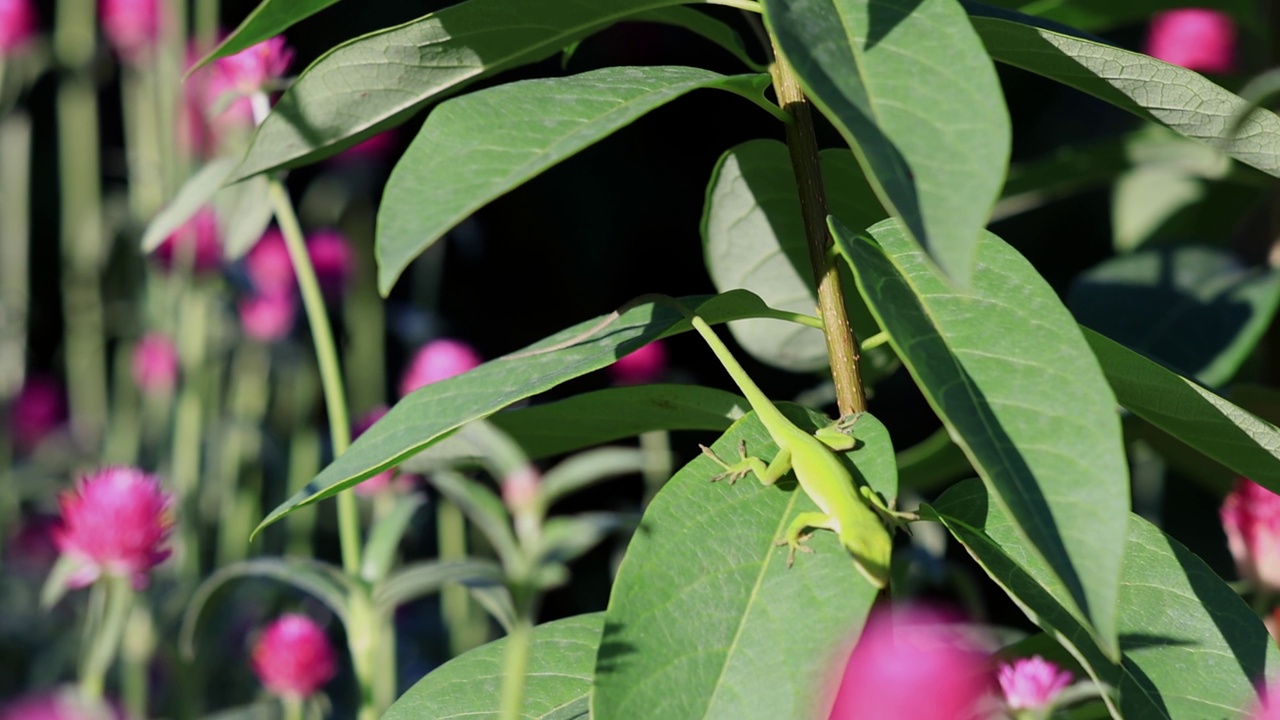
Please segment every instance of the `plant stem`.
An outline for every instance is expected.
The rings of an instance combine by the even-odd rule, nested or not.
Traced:
[[[80,681],[81,694],[90,704],[98,702],[103,696],[106,675],[115,657],[132,604],[133,593],[129,577],[110,575],[99,581],[106,594],[102,622],[97,627],[86,657]]]
[[[523,703],[523,696],[533,639],[533,624],[531,608],[527,607],[528,602],[522,602],[513,626],[506,639],[500,695],[499,720],[520,720]]]
[[[0,116],[0,402],[5,402],[16,394],[23,384],[25,373],[30,294],[29,268],[30,246],[30,194],[32,139],[32,123],[29,115],[21,110]],[[3,87],[3,81],[0,77],[0,93]]]
[[[171,475],[177,496],[181,576],[193,589],[200,580],[200,570],[198,493],[202,451],[203,406],[201,395],[201,385],[203,381],[210,300],[208,290],[199,283],[183,287],[180,301],[181,313],[180,334],[177,340],[181,370],[181,381],[175,414],[172,444]]]
[[[798,189],[812,270],[818,292],[819,312],[823,321],[829,359],[841,417],[866,411],[866,397],[861,378],[857,341],[849,321],[837,265],[827,260],[832,243],[826,226],[827,207],[810,104],[802,90],[797,75],[773,40],[775,60],[772,66],[773,84],[781,106],[794,120],[786,126],[786,137]]]
[[[97,97],[92,74],[95,39],[95,3],[91,0],[58,0],[53,49],[63,70],[57,93],[59,172],[61,191],[61,213],[62,289],[64,296],[66,372],[73,434],[84,447],[95,452],[106,421],[107,391],[105,344],[99,274],[105,261],[100,177]]]

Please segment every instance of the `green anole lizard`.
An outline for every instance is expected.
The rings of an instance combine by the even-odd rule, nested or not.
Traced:
[[[650,293],[634,299],[579,336],[550,347],[511,356],[515,358],[545,353],[571,346],[596,334],[630,308],[648,301],[658,301],[672,306],[681,312],[710,347],[745,397],[779,451],[767,465],[760,458],[747,455],[744,441],[739,448],[740,460],[729,464],[704,445],[701,449],[724,469],[712,481],[728,478],[731,483],[752,472],[764,485],[772,485],[789,470],[793,470],[801,488],[821,510],[817,512],[802,512],[790,523],[778,545],[788,545],[788,568],[792,565],[797,551],[812,552],[804,543],[810,536],[806,529],[828,529],[836,533],[841,543],[853,556],[857,569],[876,587],[882,588],[887,584],[892,546],[892,536],[881,518],[881,514],[895,526],[910,515],[891,510],[872,489],[864,487],[859,491],[850,472],[839,460],[832,450],[851,450],[857,441],[846,432],[850,423],[839,423],[810,434],[787,419],[754,382],[705,320],[673,297]]]

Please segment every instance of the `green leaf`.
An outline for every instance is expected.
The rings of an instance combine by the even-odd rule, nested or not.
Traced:
[[[1208,456],[1276,492],[1280,492],[1280,429],[1210,391],[1107,338],[1086,328],[1082,329],[1121,405]]]
[[[238,184],[224,185],[236,165],[236,158],[220,158],[208,162],[186,181],[172,200],[154,217],[145,230],[141,244],[143,253],[151,252],[203,208],[210,205],[217,215],[224,257],[229,260],[235,260],[249,250],[261,237],[272,217],[273,211],[270,203],[266,178],[253,178]]]
[[[1149,18],[1158,11],[1190,6],[1217,9],[1230,13],[1238,19],[1252,18],[1256,7],[1248,0],[1126,0],[1122,3],[1110,0],[1019,0],[1015,2],[1002,1],[995,4],[1018,7],[1020,11],[1085,30],[1100,31],[1140,22]]]
[[[923,259],[919,249],[897,221],[882,222],[857,239],[832,218],[832,230],[840,251],[852,266],[860,290],[919,387],[1004,510],[1067,587],[1077,608],[1089,619],[1098,642],[1113,657],[1117,651],[1115,617],[1121,556],[1129,513],[1128,474],[1114,396],[1071,315],[1048,284],[1022,256],[990,232],[981,235],[975,256],[979,269],[967,294],[956,294],[942,276]]]
[[[353,579],[349,578],[339,569],[317,560],[302,558],[270,558],[253,559],[224,566],[205,578],[187,604],[179,634],[181,651],[189,657],[194,654],[194,634],[202,612],[211,597],[227,583],[233,580],[251,577],[258,577],[274,579],[311,595],[325,604],[345,625],[347,617],[347,598],[353,590]]]
[[[141,249],[145,254],[153,251],[168,237],[190,219],[203,207],[211,202],[236,165],[236,159],[227,157],[215,159],[205,164],[181,186],[174,198],[148,223],[141,242]]]
[[[339,1],[337,0],[263,0],[232,33],[213,50],[188,71],[189,73],[218,58],[229,56],[283,32],[293,25]]]
[[[587,512],[569,516],[559,516],[548,519],[544,525],[537,552],[538,564],[567,564],[595,546],[608,535],[622,528],[635,525],[635,521],[617,513]]]
[[[1068,295],[1068,304],[1080,323],[1209,386],[1220,386],[1232,378],[1257,345],[1280,304],[1280,271],[1245,268],[1233,253],[1202,247],[1182,247],[1148,251],[1111,259],[1076,278]]]
[[[878,591],[861,575],[833,532],[817,531],[809,541],[814,553],[797,555],[794,567],[786,568],[787,549],[774,544],[797,513],[817,509],[788,476],[774,486],[764,486],[749,475],[735,484],[707,482],[721,469],[711,458],[700,456],[681,469],[656,495],[628,547],[613,586],[596,671],[591,713],[599,718],[788,718],[827,717],[834,694],[832,667],[855,639]],[[871,482],[893,464],[892,447],[880,425],[864,414],[853,428],[863,445],[842,456],[857,464],[861,475]],[[749,413],[712,446],[721,457],[736,457],[739,440],[745,440],[748,452],[769,459],[776,449],[754,415]],[[829,419],[784,403],[779,407],[804,429],[827,425]]]
[[[565,460],[544,474],[540,488],[540,502],[545,509],[564,497],[608,478],[641,472],[645,465],[645,457],[639,449],[614,447],[597,449],[577,454]]]
[[[1280,146],[1272,141],[1280,131],[1280,116],[1263,109],[1252,113],[1236,135],[1231,132],[1234,117],[1248,108],[1249,103],[1195,72],[1095,40],[1034,26],[1035,18],[973,4],[968,6],[973,24],[994,59],[1039,74],[1092,95],[1143,118],[1158,122],[1185,136],[1205,142],[1244,163],[1275,176],[1280,176]]]
[[[458,561],[421,561],[398,568],[386,577],[384,581],[376,585],[373,594],[374,603],[383,610],[390,611],[405,603],[438,591],[445,583],[457,583],[465,585],[471,590],[496,590],[505,594],[504,576],[500,567],[492,561],[471,559]]]
[[[389,177],[378,215],[376,251],[381,292],[386,295],[409,263],[456,224],[487,203],[660,106],[701,87],[728,90],[764,102],[759,94],[770,80],[766,74],[727,76],[696,68],[660,67],[611,67],[567,77],[519,81],[478,91],[444,102],[433,111]]]
[[[322,158],[407,118],[433,100],[452,93],[485,76],[552,56],[571,43],[637,13],[680,4],[677,0],[540,0],[536,4],[520,0],[468,0],[407,23],[348,41],[327,52],[304,71],[291,88],[284,93],[257,132],[236,177],[241,178],[282,167],[299,165]]]
[[[375,583],[384,578],[394,564],[397,550],[414,514],[425,502],[425,497],[419,493],[411,496],[400,498],[392,509],[379,519],[370,531],[362,557],[360,577],[367,582]]]
[[[1070,594],[1027,547],[1006,516],[977,481],[966,481],[942,494],[932,508],[986,570],[1027,613],[1029,617],[1064,644],[1096,679],[1120,689],[1118,717],[1198,720],[1209,717],[1238,717],[1256,697],[1253,684],[1280,671],[1280,653],[1255,613],[1192,552],[1137,515],[1132,515],[1123,552],[1123,573],[1116,618],[1122,659],[1119,667],[1107,661],[1069,611]]]
[[[884,206],[900,219],[946,273],[961,286],[967,285],[974,266],[975,246],[1003,184],[1010,151],[1010,124],[996,72],[957,0],[764,0],[765,19],[812,100],[836,126],[853,149]]]
[[[712,173],[701,222],[705,265],[718,291],[748,288],[772,307],[798,312],[812,312],[817,298],[795,180],[787,146],[777,141],[760,139],[737,145],[723,154]],[[817,371],[828,367],[828,354],[824,335],[817,329],[798,326],[782,329],[776,323],[755,319],[729,325],[734,338],[751,356],[776,367],[799,372]],[[823,150],[819,157],[830,211],[856,227],[866,227],[887,216],[866,181],[851,152],[844,150]],[[851,323],[859,337],[869,337],[879,330],[860,298],[850,292],[846,297]]]
[[[532,720],[586,720],[594,663],[603,625],[603,613],[592,613],[547,623],[535,627],[520,717]],[[486,644],[451,660],[424,677],[402,695],[382,716],[383,720],[406,720],[466,718],[470,720],[498,719],[506,638]]]
[[[741,36],[730,26],[702,12],[689,8],[676,6],[639,13],[628,18],[629,21],[644,21],[665,24],[684,28],[718,45],[728,51],[740,60],[750,69],[756,72],[768,72],[767,66],[753,60],[747,51]]]
[[[504,565],[510,567],[517,562],[520,555],[518,544],[510,526],[510,518],[500,498],[479,482],[455,472],[440,470],[430,475],[428,479],[441,493],[461,509],[471,523],[482,532]]]
[[[296,494],[274,510],[259,525],[255,533],[296,509],[327,498],[381,471],[394,466],[472,420],[483,418],[509,405],[552,388],[561,383],[603,367],[659,337],[689,330],[689,325],[674,309],[649,303],[633,308],[602,331],[569,347],[518,357],[501,357],[464,374],[425,387],[400,400],[383,418],[354,441],[353,445]],[[711,323],[769,315],[769,308],[748,291],[736,291],[709,298],[690,298],[683,300]],[[577,338],[600,321],[596,318],[570,328],[521,352],[526,353]]]

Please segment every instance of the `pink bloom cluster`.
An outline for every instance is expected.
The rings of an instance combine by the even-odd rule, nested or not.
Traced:
[[[1220,511],[1221,519],[1239,576],[1263,589],[1271,591],[1280,590],[1280,496],[1245,478],[1239,478],[1233,491],[1226,497]]]
[[[149,570],[169,556],[170,551],[164,546],[172,530],[170,514],[171,496],[162,489],[157,478],[134,468],[115,467],[105,469],[81,478],[76,489],[59,496],[63,524],[55,532],[54,541],[62,554],[72,559],[77,567],[68,582],[70,587],[83,587],[106,575],[131,577],[135,587],[146,587]]]
[[[125,716],[118,708],[104,707],[93,708],[88,706],[72,691],[37,693],[22,697],[0,707],[0,720],[122,720]]]
[[[134,348],[131,360],[131,370],[134,381],[143,392],[152,395],[166,395],[172,392],[176,384],[179,370],[179,359],[177,347],[173,340],[163,333],[152,332],[143,336]]]
[[[218,218],[212,207],[204,207],[197,211],[193,216],[166,239],[154,252],[154,257],[165,270],[172,270],[181,262],[190,262],[193,271],[199,273],[211,272],[220,268],[222,263],[222,245]]]
[[[36,23],[37,19],[34,6],[30,0],[0,0],[0,57],[14,53],[20,50],[29,43],[36,33]]]
[[[264,630],[252,649],[252,667],[262,684],[272,693],[283,697],[304,698],[313,694],[337,674],[337,656],[323,629],[307,616],[299,614],[286,614],[277,619]]]
[[[342,296],[353,270],[354,264],[353,252],[348,238],[335,230],[319,230],[306,237],[306,245],[308,256],[312,264],[323,293],[331,300]]]
[[[27,378],[12,406],[9,419],[13,441],[17,451],[28,452],[35,449],[46,437],[60,426],[66,418],[66,401],[62,385],[50,376],[32,375]]]
[[[635,385],[655,382],[663,376],[667,368],[667,355],[665,347],[661,340],[656,340],[638,349],[619,359],[609,367],[609,372],[618,385]]]
[[[124,62],[135,64],[145,62],[151,56],[161,37],[164,21],[164,7],[160,0],[100,0],[99,10],[103,31],[112,47]]]
[[[184,95],[185,141],[192,153],[202,157],[214,157],[229,138],[245,136],[255,123],[250,94],[267,87],[286,72],[293,55],[282,37],[273,37],[228,57],[221,58],[193,74],[186,83]],[[188,66],[193,65],[202,55],[193,49],[188,50]]]
[[[418,350],[403,375],[399,387],[399,394],[403,397],[422,387],[466,372],[482,364],[483,360],[471,346],[459,340],[443,338],[428,342]]]
[[[873,611],[845,667],[830,720],[852,720],[866,718],[893,718],[897,720],[975,720],[981,716],[983,704],[990,695],[991,683],[985,653],[964,639],[952,617],[937,610],[919,607],[905,607],[892,609],[881,608]]]
[[[1146,53],[1158,59],[1198,72],[1229,73],[1234,70],[1236,53],[1236,28],[1230,16],[1220,11],[1202,8],[1184,8],[1158,13],[1152,19],[1147,40]]]
[[[1002,663],[998,669],[997,676],[1007,706],[1012,710],[1041,710],[1052,707],[1061,692],[1073,682],[1074,675],[1037,655],[1030,658],[1019,658],[1010,663]]]

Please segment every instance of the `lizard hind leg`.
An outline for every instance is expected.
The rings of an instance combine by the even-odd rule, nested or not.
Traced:
[[[746,451],[745,440],[740,440],[738,446],[740,459],[734,463],[729,463],[722,459],[710,448],[704,445],[699,445],[703,454],[709,457],[721,467],[724,471],[711,477],[711,483],[727,478],[731,485],[748,474],[753,472],[761,479],[765,478],[767,471],[765,464],[759,458],[748,456]]]
[[[824,529],[840,532],[836,519],[822,512],[811,511],[801,513],[794,518],[786,530],[783,538],[774,543],[779,546],[787,545],[789,549],[787,560],[787,568],[793,567],[796,552],[812,553],[813,549],[804,544],[813,535],[804,531],[809,528]]]

